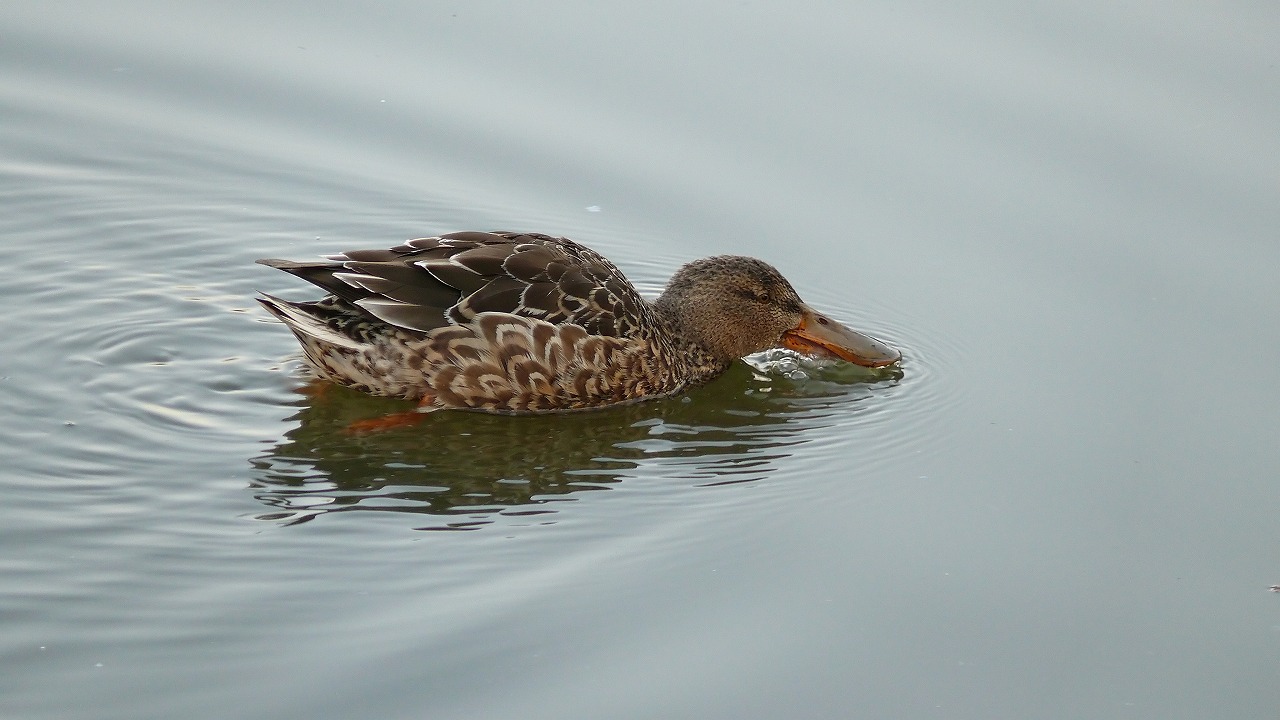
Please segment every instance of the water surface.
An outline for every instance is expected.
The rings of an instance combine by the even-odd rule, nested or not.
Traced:
[[[1017,4],[652,4],[625,9],[577,4],[409,4],[321,9],[304,4],[9,3],[0,12],[0,242],[7,251],[0,340],[0,612],[0,715],[17,718],[1001,717],[1124,718],[1273,717],[1280,697],[1280,570],[1276,539],[1280,228],[1280,16],[1271,5]],[[651,296],[684,260],[733,251],[775,263],[810,303],[905,350],[900,379],[824,367],[793,377],[774,363],[745,364],[688,396],[587,414],[525,419],[442,413],[415,428],[353,436],[349,423],[405,407],[338,389],[315,393],[298,376],[294,339],[254,306],[255,291],[310,297],[293,278],[252,264],[258,256],[301,258],[454,230],[502,228],[567,234],[607,254]]]

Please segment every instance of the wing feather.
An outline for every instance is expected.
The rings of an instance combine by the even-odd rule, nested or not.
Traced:
[[[353,250],[330,256],[326,262],[302,263],[274,260],[261,261],[314,283],[369,316],[404,329],[425,332],[450,324],[472,323],[481,313],[500,313],[535,318],[555,324],[572,323],[585,329],[589,334],[622,337],[650,334],[657,323],[648,304],[613,264],[599,254],[568,239],[536,234],[504,232],[457,232],[434,237],[414,239],[391,249]]]

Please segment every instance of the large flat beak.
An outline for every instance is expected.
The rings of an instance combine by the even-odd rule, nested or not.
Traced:
[[[802,319],[796,327],[783,333],[781,340],[784,347],[806,354],[832,356],[865,367],[880,367],[892,364],[901,359],[901,352],[874,338],[851,329],[815,311],[807,306],[802,306]]]

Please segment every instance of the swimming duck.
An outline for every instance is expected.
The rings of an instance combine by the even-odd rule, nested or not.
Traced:
[[[869,336],[854,331],[807,306],[774,266],[743,256],[717,256],[691,262],[678,270],[654,303],[644,299],[609,259],[571,240],[526,232],[458,232],[413,240],[391,249],[347,251],[314,263],[264,259],[260,263],[291,273],[330,293],[316,302],[290,302],[264,293],[258,300],[296,335],[308,363],[319,377],[371,394],[417,400],[421,411],[460,407],[499,413],[530,413],[592,408],[671,395],[718,376],[737,358],[779,346],[809,354],[831,356],[868,367],[886,366],[900,360],[900,352]]]

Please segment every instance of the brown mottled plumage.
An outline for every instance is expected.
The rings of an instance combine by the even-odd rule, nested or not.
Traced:
[[[736,358],[777,346],[835,356],[867,366],[887,365],[899,359],[897,351],[808,309],[790,285],[771,265],[748,257],[722,256],[696,261],[681,268],[655,303],[646,302],[613,264],[599,254],[568,239],[522,233],[460,232],[414,240],[388,250],[349,251],[320,262],[258,261],[303,278],[331,293],[317,302],[289,302],[266,294],[258,300],[295,333],[311,366],[323,378],[373,394],[420,400],[423,409],[464,408],[510,413],[583,409],[673,394],[719,375]]]

